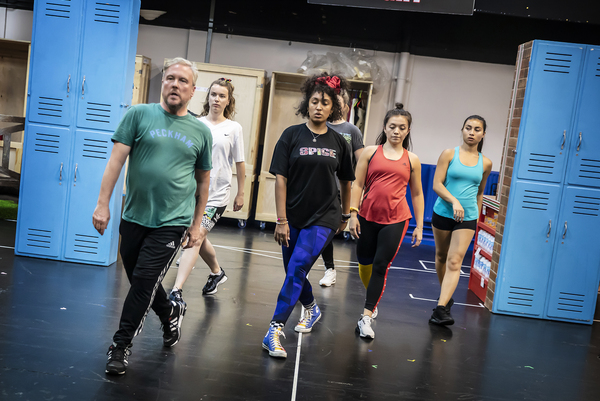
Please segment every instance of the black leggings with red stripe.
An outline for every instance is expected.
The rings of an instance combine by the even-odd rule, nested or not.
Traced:
[[[408,220],[399,223],[389,224],[381,224],[368,221],[359,215],[360,232],[356,250],[358,262],[363,265],[373,265],[371,277],[367,290],[365,305],[365,309],[373,311],[379,302],[385,289],[388,270],[399,249],[408,227]]]

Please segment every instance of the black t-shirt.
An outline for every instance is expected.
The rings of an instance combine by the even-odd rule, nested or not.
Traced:
[[[276,145],[269,172],[274,175],[281,175],[287,178],[287,187],[286,210],[289,223],[293,226],[300,229],[310,226],[317,225],[326,227],[336,230],[341,222],[341,211],[336,182],[336,173],[340,181],[354,181],[354,174],[352,164],[352,153],[345,139],[329,127],[327,133],[320,135],[313,141],[314,136],[305,124],[301,124],[289,127],[283,132]]]

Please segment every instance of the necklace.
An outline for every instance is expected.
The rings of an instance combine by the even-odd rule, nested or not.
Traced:
[[[313,142],[316,142],[317,140],[317,136],[318,138],[319,134],[312,133],[314,132],[308,127],[308,124],[306,124],[307,128],[308,128],[310,133],[313,138]]]

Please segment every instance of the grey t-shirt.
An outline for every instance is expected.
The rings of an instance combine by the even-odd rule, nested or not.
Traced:
[[[331,128],[343,137],[350,146],[352,151],[352,160],[353,168],[357,167],[356,166],[357,161],[355,158],[355,152],[356,150],[364,148],[362,132],[354,125],[348,122],[343,122],[338,124],[334,124],[327,122],[327,126]]]

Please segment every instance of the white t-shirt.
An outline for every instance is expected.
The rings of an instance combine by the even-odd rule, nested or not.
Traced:
[[[230,191],[232,176],[232,163],[245,162],[242,128],[240,124],[232,120],[228,119],[218,124],[214,125],[204,117],[197,118],[210,129],[213,138],[212,153],[212,169],[210,173],[210,183],[207,207],[219,207],[228,205],[230,196]]]

